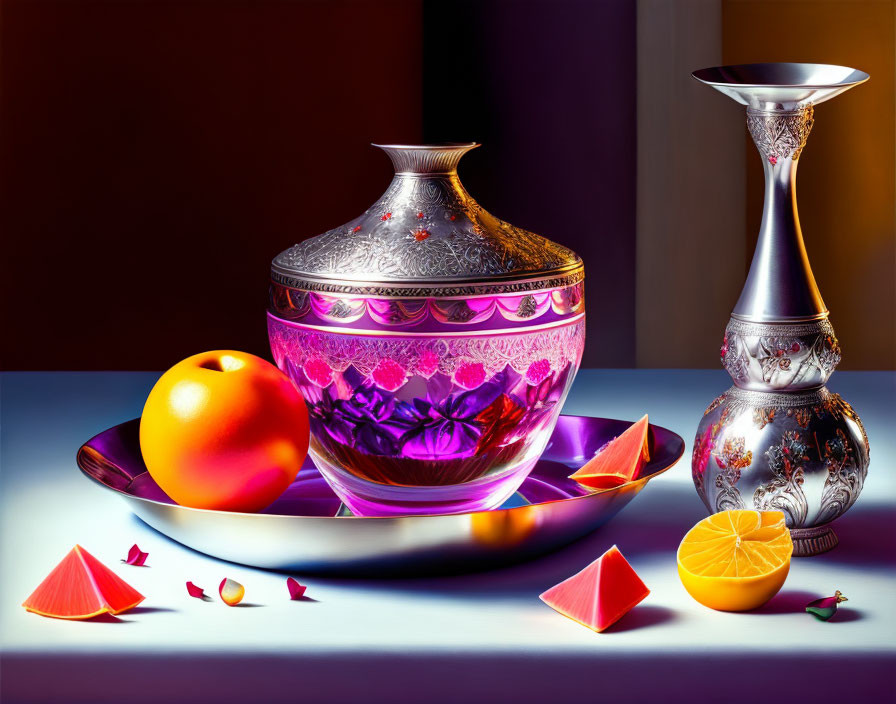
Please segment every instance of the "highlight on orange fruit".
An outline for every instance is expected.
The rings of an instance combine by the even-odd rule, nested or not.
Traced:
[[[277,499],[294,480],[307,454],[309,438],[309,423],[305,402],[290,380],[276,367],[263,359],[244,352],[221,350],[194,355],[173,366],[155,384],[145,404],[140,426],[140,446],[149,473],[165,493],[178,504],[196,508],[251,512],[261,511]]]
[[[793,543],[782,511],[730,510],[714,514],[699,522],[686,534],[679,547],[677,557],[679,576],[686,590],[698,602],[713,609],[725,611],[745,611],[760,607],[780,591],[788,575],[793,548]]]

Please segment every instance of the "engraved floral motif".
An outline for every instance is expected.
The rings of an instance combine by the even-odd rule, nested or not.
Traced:
[[[757,428],[761,429],[773,421],[777,411],[775,408],[768,408],[756,407],[753,412],[753,422]]]
[[[332,278],[356,276],[363,272],[367,281],[388,281],[392,279],[416,279],[477,278],[513,274],[527,275],[581,266],[581,259],[568,248],[499,220],[482,209],[463,188],[456,176],[422,178],[414,175],[397,175],[384,195],[361,217],[345,225],[299,243],[275,257],[274,267],[285,273],[302,274]],[[443,207],[465,216],[453,219],[433,218],[426,227],[427,237],[407,237],[406,232],[420,232],[418,213],[434,207]]]
[[[468,321],[474,317],[475,313],[465,301],[455,301],[446,307],[448,312],[445,317],[448,322],[464,322]]]
[[[721,471],[716,475],[715,484],[720,491],[716,496],[715,511],[741,509],[745,506],[740,493],[736,486],[741,476],[741,470],[748,468],[752,463],[753,456],[752,451],[745,449],[745,437],[729,437],[725,440],[721,451],[713,457]]]
[[[753,506],[760,510],[779,510],[784,512],[790,527],[798,527],[803,525],[808,515],[808,502],[802,487],[804,482],[804,465],[809,461],[807,445],[797,431],[786,431],[781,439],[780,443],[771,447],[766,451],[765,456],[768,467],[776,476],[773,480],[757,488],[753,496]]]
[[[715,410],[727,400],[728,392],[722,394],[713,401],[707,408],[704,412],[704,416],[708,415]]]
[[[537,311],[537,304],[535,298],[531,295],[527,295],[522,298],[517,309],[516,314],[521,318],[528,318],[533,316]]]
[[[431,284],[384,283],[370,284],[359,282],[331,282],[288,273],[278,269],[275,264],[271,272],[271,281],[277,285],[306,291],[339,294],[379,296],[420,296],[443,297],[487,295],[499,295],[539,290],[571,287],[582,282],[584,278],[584,269],[580,267],[562,275],[508,282],[496,281],[473,282],[466,284]]]
[[[733,319],[727,325],[722,358],[723,365],[738,386],[754,389],[766,388],[770,390],[800,390],[819,386],[827,381],[840,359],[840,350],[832,326],[826,319],[814,322],[794,325],[770,323],[746,323]]]
[[[432,297],[396,298],[350,296],[340,297],[315,291],[303,292],[301,297],[292,297],[294,290],[273,284],[271,294],[271,312],[274,316],[315,325],[350,325],[357,329],[377,329],[382,326],[423,327],[428,331],[438,330],[443,323],[455,328],[459,324],[481,325],[491,320],[498,327],[502,327],[501,319],[514,323],[525,321],[530,324],[536,320],[545,323],[552,323],[579,315],[584,311],[581,282],[566,289],[538,291],[523,295],[436,298]],[[302,303],[298,309],[292,303],[294,298]]]
[[[747,109],[747,121],[748,129],[761,154],[773,165],[781,159],[791,158],[794,162],[798,159],[814,123],[812,105],[795,112],[772,112]]]
[[[344,300],[339,300],[329,309],[329,315],[335,318],[347,318],[353,314],[352,308]]]
[[[278,364],[287,359],[299,368],[309,359],[321,359],[335,372],[343,372],[351,366],[364,376],[369,376],[382,360],[388,358],[412,375],[432,376],[433,357],[438,359],[438,370],[450,377],[463,364],[482,364],[487,379],[509,366],[522,375],[526,374],[532,364],[546,360],[551,370],[556,371],[579,362],[584,346],[584,324],[582,320],[563,326],[519,334],[446,337],[437,336],[401,337],[346,334],[309,329],[269,318],[268,327],[272,351]]]
[[[828,474],[822,492],[821,504],[816,523],[826,523],[841,515],[855,502],[862,489],[867,472],[866,465],[861,470],[856,461],[854,449],[843,431],[838,429],[836,435],[825,442],[823,457]]]

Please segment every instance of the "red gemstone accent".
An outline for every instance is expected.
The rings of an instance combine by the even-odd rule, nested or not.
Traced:
[[[419,230],[414,233],[414,236],[417,241],[423,241],[429,237],[430,237],[431,233],[426,230]]]
[[[773,155],[772,155],[768,157],[768,161],[773,165],[775,165],[777,162],[777,157]]]
[[[380,218],[384,221],[391,219],[392,215],[392,213],[391,212],[387,212]]]
[[[799,343],[798,342],[794,342],[791,347],[791,349],[792,353],[796,353],[800,351],[801,347]]]
[[[784,355],[784,350],[780,349],[778,349],[775,351],[775,355],[776,357],[780,357]]]
[[[425,216],[424,215],[422,212],[418,212],[417,214],[417,218],[420,219],[421,219]]]
[[[451,221],[455,221],[456,220],[456,216],[455,215],[451,215],[450,218]]]
[[[361,226],[360,225],[353,228],[352,232],[355,233],[359,232],[361,230]]]

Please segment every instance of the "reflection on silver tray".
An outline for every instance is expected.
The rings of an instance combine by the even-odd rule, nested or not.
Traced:
[[[278,500],[262,513],[254,514],[195,509],[174,504],[148,475],[139,448],[139,418],[101,432],[81,447],[76,458],[82,472],[102,486],[118,493],[138,517],[165,535],[193,549],[221,559],[263,568],[311,572],[347,573],[438,572],[482,569],[528,559],[562,546],[594,530],[621,510],[652,478],[672,467],[683,455],[684,443],[680,435],[651,424],[651,459],[637,479],[615,488],[591,492],[567,477],[631,424],[625,421],[577,416],[561,416],[542,458],[514,496],[498,510],[464,514],[378,518],[363,518],[350,516],[308,459],[296,480]]]

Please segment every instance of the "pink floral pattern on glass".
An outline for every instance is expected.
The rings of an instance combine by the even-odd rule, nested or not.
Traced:
[[[407,377],[405,369],[400,365],[394,361],[388,358],[384,358],[378,364],[371,374],[372,380],[378,387],[387,391],[395,391],[405,384]]]
[[[425,350],[421,355],[416,368],[418,374],[428,379],[432,377],[439,369],[439,359],[437,355],[430,350]]]
[[[483,363],[464,363],[459,366],[455,372],[454,377],[455,383],[464,388],[470,390],[475,389],[481,385],[485,379],[486,375]]]
[[[545,359],[541,359],[532,363],[529,367],[526,373],[526,378],[528,382],[534,385],[540,384],[551,372],[551,366],[549,360]]]
[[[306,361],[302,368],[309,381],[322,388],[327,387],[332,381],[332,371],[327,362],[319,358],[313,358]]]

